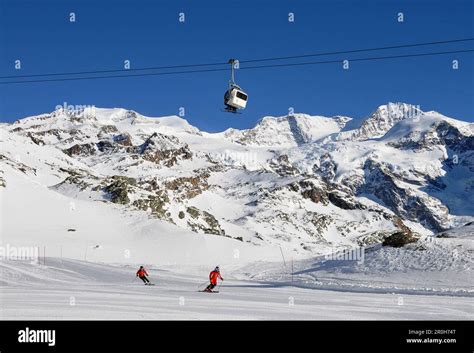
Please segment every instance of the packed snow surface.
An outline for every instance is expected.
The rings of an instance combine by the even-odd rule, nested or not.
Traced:
[[[193,274],[170,267],[149,267],[150,278],[155,286],[145,286],[135,275],[136,267],[128,265],[117,266],[56,258],[45,258],[45,265],[2,261],[0,265],[2,276],[0,318],[18,320],[66,320],[70,319],[83,320],[91,319],[138,320],[306,320],[435,320],[472,319],[472,297],[423,294],[403,294],[390,291],[380,292],[366,292],[332,289],[322,290],[292,285],[291,282],[238,280],[223,268],[222,273],[225,280],[219,288],[219,293],[204,293],[198,291],[206,286],[207,271]]]

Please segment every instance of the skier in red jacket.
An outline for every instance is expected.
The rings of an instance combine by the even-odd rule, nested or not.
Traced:
[[[150,282],[146,276],[148,276],[148,274],[144,267],[142,266],[141,265],[138,271],[137,270],[136,276],[140,278],[144,283],[146,285],[150,283]]]
[[[223,282],[224,280],[221,275],[220,272],[219,266],[216,266],[216,267],[209,275],[210,284],[208,285],[204,291],[207,292],[212,292],[213,288],[217,285],[217,281],[219,277]]]

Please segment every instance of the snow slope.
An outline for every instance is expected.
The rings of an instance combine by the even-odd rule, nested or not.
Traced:
[[[352,292],[385,293],[389,292],[393,293],[419,295],[427,294],[457,296],[474,296],[474,279],[472,275],[474,243],[473,239],[457,238],[437,238],[427,237],[417,244],[399,248],[375,246],[364,250],[364,256],[353,259],[341,257],[343,252],[335,252],[333,257],[327,256],[304,260],[295,261],[285,266],[280,263],[274,263],[268,262],[261,265],[259,272],[253,272],[253,264],[247,269],[243,268],[241,278],[251,278],[255,280],[261,280],[290,283],[299,287],[317,289],[339,290]]]
[[[142,211],[131,212],[122,206],[89,200],[80,200],[60,194],[38,183],[32,182],[26,175],[7,165],[4,170],[7,175],[8,188],[0,188],[1,204],[0,210],[1,218],[1,244],[13,246],[38,246],[43,255],[43,247],[47,249],[46,256],[58,256],[62,253],[63,257],[111,262],[120,262],[141,261],[147,263],[172,264],[176,263],[210,267],[220,263],[231,265],[240,261],[248,261],[257,257],[274,259],[280,256],[278,248],[266,247],[255,247],[247,243],[237,241],[224,237],[193,233],[161,220],[154,219]]]
[[[183,274],[161,267],[152,268],[149,274],[156,286],[145,286],[133,276],[137,267],[117,266],[54,258],[46,258],[46,265],[35,265],[24,263],[0,261],[0,269],[4,283],[0,287],[0,296],[2,303],[0,310],[0,319],[29,320],[41,319],[58,320],[82,320],[90,318],[108,320],[293,320],[389,320],[471,319],[472,298],[425,295],[397,295],[390,293],[360,293],[348,291],[318,290],[296,287],[280,282],[261,282],[237,280],[223,272],[225,280],[218,295],[198,292],[204,285],[207,272],[203,271],[198,275]]]

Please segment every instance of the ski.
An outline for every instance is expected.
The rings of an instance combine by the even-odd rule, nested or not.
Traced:
[[[199,290],[198,292],[213,293],[219,293],[219,291],[213,291]]]

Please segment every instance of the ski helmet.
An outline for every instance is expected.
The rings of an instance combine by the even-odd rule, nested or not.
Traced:
[[[216,266],[214,271],[219,272],[220,272],[219,266]]]

